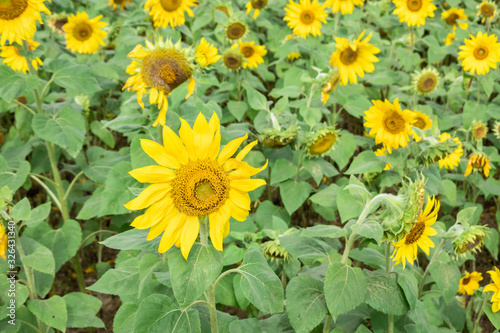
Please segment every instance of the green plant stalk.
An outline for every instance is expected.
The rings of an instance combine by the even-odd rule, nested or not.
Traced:
[[[218,333],[218,328],[216,308],[215,297],[215,288],[218,281],[217,279],[208,289],[206,292],[207,301],[210,314],[211,332],[214,333]],[[204,220],[200,219],[200,243],[204,246],[208,246],[208,216],[206,216],[202,219]]]
[[[418,292],[418,298],[417,296],[418,300],[422,294],[423,288],[424,287],[426,278],[429,272],[429,268],[434,261],[437,257],[443,248],[445,243],[445,239],[442,239],[438,247],[434,253],[429,263],[426,268],[426,269],[422,277],[422,279],[419,285]]]
[[[482,303],[475,322],[474,323],[473,329],[472,333],[476,333],[479,326],[479,322],[484,312],[484,307],[488,298],[489,297],[484,297],[484,299]]]
[[[357,235],[355,232],[352,232],[345,247],[341,261],[342,265],[347,263],[349,253],[353,245]],[[370,204],[373,200],[373,198],[371,202],[366,205],[358,219],[356,223],[356,224],[360,224],[364,222],[369,213],[372,208],[372,205]]]
[[[477,95],[477,104],[481,103],[480,102],[480,78],[478,75],[477,80],[477,86],[478,84],[477,90],[478,88]]]
[[[390,243],[386,243],[385,245],[385,249],[386,269],[386,273],[389,274],[391,273],[393,267],[392,266],[390,259]],[[394,316],[392,315],[388,315],[388,331],[389,333],[393,333],[394,331]]]
[[[328,314],[325,319],[325,323],[323,329],[323,333],[329,333],[330,331],[330,327],[332,319],[331,315]]]

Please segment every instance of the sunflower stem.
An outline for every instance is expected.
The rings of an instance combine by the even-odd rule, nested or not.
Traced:
[[[325,323],[323,329],[323,333],[329,333],[330,331],[330,327],[332,319],[331,315],[328,314],[325,319]]]
[[[488,298],[489,297],[484,297],[484,298],[479,311],[475,323],[474,321],[474,325],[472,333],[476,333],[479,326],[479,323],[482,316],[484,312],[484,307]]]
[[[390,259],[390,243],[386,243],[385,245],[386,273],[389,275],[393,268]],[[394,331],[394,316],[392,315],[388,315],[388,331],[389,333],[393,333]]]
[[[427,266],[425,271],[422,277],[422,279],[419,285],[418,291],[418,295],[417,299],[419,299],[421,297],[426,278],[429,272],[429,269],[431,265],[440,253],[443,248],[445,243],[445,239],[442,239],[438,247],[434,253],[428,265]]]
[[[210,314],[211,332],[214,333],[219,333],[218,329],[217,316],[215,298],[215,285],[211,285],[207,291],[207,300],[210,306],[209,307]]]
[[[207,215],[202,218],[199,219],[200,223],[200,243],[204,246],[208,246],[208,222],[208,215]]]

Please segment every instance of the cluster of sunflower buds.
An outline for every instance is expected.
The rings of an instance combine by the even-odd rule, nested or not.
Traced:
[[[283,262],[287,262],[289,261],[291,257],[289,253],[284,247],[280,245],[280,243],[278,239],[273,239],[261,244],[262,249],[263,247],[263,252],[266,257],[272,261],[277,260],[275,261],[282,260]]]

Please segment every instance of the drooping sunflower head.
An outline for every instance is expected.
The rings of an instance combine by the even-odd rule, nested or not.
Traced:
[[[323,155],[329,151],[333,147],[335,143],[338,138],[338,132],[333,125],[328,127],[324,127],[318,130],[313,133],[308,135],[306,139],[306,152],[309,157],[318,157]]]
[[[63,28],[66,34],[66,38],[67,48],[74,52],[89,54],[95,53],[99,49],[99,45],[105,45],[103,39],[107,36],[107,32],[102,30],[103,28],[107,26],[107,23],[100,21],[102,14],[92,19],[91,20],[86,12],[80,12],[75,15],[71,14],[68,18],[68,22]]]
[[[470,39],[464,39],[465,44],[459,47],[460,51],[458,54],[458,59],[461,59],[464,70],[470,71],[473,75],[476,71],[478,75],[483,75],[489,72],[490,68],[497,69],[497,64],[500,60],[500,43],[497,43],[497,36],[493,35],[483,34],[482,32],[478,32],[477,36],[470,35]]]
[[[365,0],[326,0],[325,2],[325,6],[330,7],[332,8],[332,12],[335,13],[339,12],[339,9],[343,15],[352,13],[355,5],[358,6],[362,6],[364,1]]]
[[[485,137],[488,131],[487,125],[485,124],[481,121],[474,121],[471,128],[472,134],[475,140],[479,141]]]
[[[418,27],[425,24],[426,17],[434,17],[434,12],[437,8],[432,2],[432,0],[393,0],[393,3],[397,6],[393,13],[399,17],[400,22],[406,22],[408,26],[416,26]]]
[[[466,275],[460,279],[458,291],[458,293],[463,294],[473,295],[475,290],[479,289],[479,281],[483,280],[482,274],[478,272],[471,272],[473,273],[466,272]]]
[[[198,47],[196,51],[196,60],[202,67],[206,67],[217,62],[222,56],[218,54],[218,49],[213,45],[207,42],[205,38],[202,38]]]
[[[16,71],[21,71],[25,74],[29,69],[28,64],[28,60],[26,57],[19,53],[19,47],[14,46],[4,46],[0,48],[0,57],[4,57],[3,62],[4,63],[11,68]],[[40,58],[36,56],[31,56],[31,64],[36,71],[39,65],[42,65],[42,62]],[[35,50],[39,43],[32,40],[28,40],[27,43],[29,52]]]
[[[109,0],[109,6],[112,6],[113,10],[114,10],[118,7],[122,10],[126,8],[127,4],[127,2],[130,4],[132,0]]]
[[[480,4],[477,7],[478,11],[477,16],[481,16],[482,18],[482,23],[483,23],[487,20],[490,22],[494,19],[497,13],[497,7],[495,3],[490,1],[485,0]]]
[[[247,10],[246,12],[247,16],[251,11],[252,9],[255,10],[253,17],[255,19],[257,18],[261,10],[267,6],[268,2],[268,0],[250,0],[246,5]]]
[[[153,20],[155,27],[160,27],[165,28],[169,25],[173,28],[185,24],[185,13],[191,17],[195,16],[194,15],[192,8],[197,5],[198,0],[147,0],[144,6],[145,9],[149,9],[149,14]]]
[[[454,250],[457,255],[464,255],[467,253],[474,253],[480,250],[481,246],[484,245],[484,238],[487,237],[487,227],[482,225],[473,225],[456,229],[460,232],[453,242],[453,246]]]
[[[412,127],[416,127],[423,131],[423,130],[432,128],[432,121],[429,116],[424,113],[420,111],[415,111],[413,112],[414,118],[414,120],[412,124]],[[423,139],[418,134],[414,132],[413,137],[416,142],[418,142]]]
[[[323,88],[321,94],[321,100],[323,103],[325,105],[329,99],[329,94],[336,89],[340,81],[340,73],[337,69],[333,69],[335,70],[327,77],[327,81],[324,83]]]
[[[449,25],[453,26],[454,28],[458,25],[461,29],[467,29],[469,23],[460,21],[467,21],[467,16],[464,11],[464,9],[452,8],[442,13],[441,16],[446,22]]]
[[[425,95],[430,93],[435,90],[439,82],[439,72],[433,67],[429,67],[420,71],[415,71],[412,78],[412,82],[414,91],[421,95]]]
[[[460,164],[460,159],[463,154],[462,142],[455,136],[452,140],[459,145],[453,152],[449,152],[442,156],[438,161],[439,167],[441,168],[445,167],[446,169],[450,169],[452,170]],[[449,133],[445,132],[439,135],[439,142],[442,143],[452,138]]]
[[[325,6],[318,3],[318,0],[302,0],[298,3],[293,2],[293,0],[291,0],[285,9],[287,14],[284,18],[284,21],[288,21],[287,26],[293,29],[293,33],[305,39],[310,33],[314,36],[321,36],[321,22],[326,23],[326,19],[327,15]]]
[[[489,165],[490,160],[486,154],[478,152],[471,155],[468,161],[468,163],[464,176],[468,176],[472,171],[477,171],[481,172],[487,177],[489,176],[489,172],[491,168],[490,163]]]
[[[239,41],[239,48],[238,53],[240,53],[244,58],[243,68],[257,68],[259,64],[264,62],[263,56],[267,55],[267,51],[264,45],[255,45],[255,41],[249,42],[243,42]]]
[[[281,245],[278,239],[273,239],[261,244],[262,249],[265,256],[272,261],[276,260],[276,262],[282,261],[283,262],[288,262],[291,258],[291,256],[289,252],[282,246]]]
[[[277,149],[282,148],[286,146],[292,142],[297,137],[298,131],[297,126],[293,125],[284,130],[282,129],[279,130],[274,128],[270,129],[263,130],[259,138],[260,142],[265,146],[272,149]]]
[[[500,121],[496,121],[493,126],[493,132],[496,138],[500,140]]]
[[[51,15],[49,21],[48,20],[48,25],[52,30],[52,31],[56,32],[60,35],[64,34],[64,28],[63,30],[64,25],[68,22],[68,16],[69,15],[64,12],[62,13],[56,13]]]
[[[226,27],[225,32],[226,30],[226,37],[231,41],[237,41],[245,37],[248,31],[248,27],[244,22],[237,20],[239,21],[234,21],[229,23]]]

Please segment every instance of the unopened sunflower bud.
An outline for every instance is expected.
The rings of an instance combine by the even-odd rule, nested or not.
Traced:
[[[484,243],[484,238],[487,237],[487,227],[482,225],[474,225],[458,229],[462,232],[458,236],[453,242],[453,246],[454,250],[457,255],[464,255],[469,252],[473,253],[477,252]]]
[[[338,132],[333,125],[328,127],[325,127],[318,130],[315,133],[309,134],[306,140],[306,152],[309,157],[317,157],[322,155],[328,152],[332,148],[336,141],[338,137]]]
[[[276,260],[276,262],[280,260],[284,262],[289,262],[290,258],[291,257],[289,253],[284,247],[280,245],[280,243],[278,239],[274,239],[276,240],[271,240],[261,244],[265,256],[272,261]]]
[[[277,149],[284,147],[289,144],[297,137],[298,132],[296,126],[291,126],[286,130],[279,130],[274,128],[272,129],[267,129],[263,131],[259,138],[260,142],[268,148]]]

